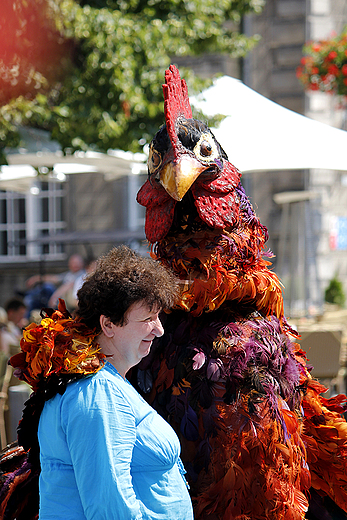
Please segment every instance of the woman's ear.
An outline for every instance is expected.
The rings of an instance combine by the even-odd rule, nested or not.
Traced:
[[[107,317],[104,315],[100,315],[100,323],[101,329],[105,336],[109,338],[113,337],[114,335],[114,325],[111,321],[109,317]]]

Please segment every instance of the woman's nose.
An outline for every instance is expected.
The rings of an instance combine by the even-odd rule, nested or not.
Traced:
[[[156,337],[159,337],[163,335],[164,334],[164,330],[161,322],[159,318],[159,317],[155,320],[154,324],[155,323],[153,331],[153,335],[154,333]]]

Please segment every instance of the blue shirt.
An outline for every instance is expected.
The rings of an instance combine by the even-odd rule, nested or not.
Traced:
[[[193,520],[193,515],[191,502],[185,480],[180,471],[180,444],[175,432],[167,422],[148,405],[127,380],[123,379],[113,366],[106,362],[106,366],[94,375],[69,384],[63,396],[59,394],[45,403],[40,419],[38,433],[40,448],[41,473],[39,482],[40,496],[40,520],[124,520],[157,519]]]

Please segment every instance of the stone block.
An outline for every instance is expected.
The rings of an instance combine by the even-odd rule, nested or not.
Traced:
[[[304,20],[300,21],[296,21],[281,23],[274,21],[271,28],[271,40],[270,44],[273,48],[286,45],[290,46],[297,45],[303,45],[306,39],[305,30],[305,25]]]
[[[320,92],[311,92],[307,94],[308,106],[309,110],[313,112],[318,112],[324,110],[326,110],[330,108],[330,104],[331,98],[326,93]]]
[[[294,70],[279,70],[273,72],[271,76],[271,85],[272,97],[276,97],[276,95],[280,94],[284,94],[289,95],[295,93],[302,93],[302,87],[298,81]]]
[[[274,49],[273,53],[274,59],[275,64],[280,67],[293,67],[295,68],[300,65],[300,61],[302,57],[302,45],[287,47],[282,47]]]
[[[309,39],[316,40],[325,39],[330,37],[335,28],[332,18],[323,17],[309,17],[310,25],[310,32]]]
[[[320,15],[325,15],[325,16],[330,14],[331,7],[330,0],[311,0],[310,5],[311,3],[311,14]]]
[[[296,17],[305,16],[306,12],[306,7],[305,2],[298,0],[290,0],[286,1],[282,0],[277,2],[276,9],[278,16],[284,18],[291,18]]]

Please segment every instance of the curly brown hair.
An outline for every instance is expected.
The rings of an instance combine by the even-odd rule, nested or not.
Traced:
[[[89,328],[101,331],[100,324],[100,316],[105,315],[116,325],[125,325],[127,312],[132,304],[142,301],[150,308],[169,309],[173,306],[178,296],[178,281],[171,272],[149,257],[143,257],[125,245],[114,248],[98,259],[95,271],[87,277],[83,285],[77,293],[78,303],[76,314]]]

